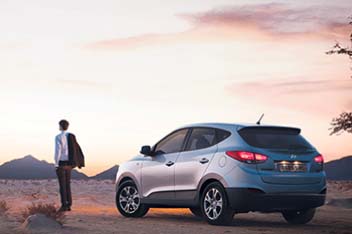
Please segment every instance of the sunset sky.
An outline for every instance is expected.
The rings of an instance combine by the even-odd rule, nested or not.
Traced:
[[[152,144],[174,129],[185,124],[200,122],[254,122],[265,112],[263,123],[301,127],[304,136],[329,160],[352,154],[352,134],[345,133],[339,136],[329,136],[329,121],[341,112],[352,110],[352,80],[351,61],[345,56],[324,54],[338,41],[345,45],[352,29],[347,23],[352,7],[352,1],[283,1],[167,0],[163,1],[111,0],[63,0],[59,1],[37,0],[0,0],[0,143],[0,163],[29,154],[46,161],[53,162],[54,138],[58,131],[58,121],[64,117],[71,122],[70,131],[76,134],[85,154],[87,167],[82,171],[91,175],[127,160],[138,153],[141,145]]]

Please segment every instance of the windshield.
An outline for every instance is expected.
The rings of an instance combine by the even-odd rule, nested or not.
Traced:
[[[293,128],[271,127],[246,127],[238,131],[240,135],[246,143],[254,147],[270,149],[279,149],[300,150],[309,150],[314,148],[300,135],[300,129]]]

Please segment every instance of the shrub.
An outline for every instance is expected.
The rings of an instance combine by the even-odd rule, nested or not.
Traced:
[[[2,200],[1,202],[0,200],[0,214],[5,214],[9,209],[9,208],[6,201]]]
[[[54,204],[50,203],[46,204],[40,203],[33,203],[25,209],[22,213],[22,221],[26,220],[29,216],[36,214],[43,214],[50,218],[54,219],[55,220],[61,224],[63,224],[65,216],[64,212],[61,212],[57,210]]]

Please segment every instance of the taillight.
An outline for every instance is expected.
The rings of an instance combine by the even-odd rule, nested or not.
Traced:
[[[227,151],[226,154],[232,158],[233,158],[239,161],[247,163],[260,163],[264,162],[269,158],[265,155],[251,152],[243,151]]]
[[[322,155],[317,155],[314,159],[315,162],[320,164],[324,163],[324,159]]]

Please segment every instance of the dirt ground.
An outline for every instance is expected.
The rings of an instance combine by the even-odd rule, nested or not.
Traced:
[[[73,181],[72,185],[74,198],[73,210],[67,213],[63,229],[58,233],[77,234],[94,233],[98,234],[107,233],[141,234],[146,233],[151,234],[166,233],[170,234],[177,233],[218,234],[222,233],[255,234],[283,233],[288,234],[293,233],[298,234],[311,233],[352,234],[352,210],[351,206],[352,190],[352,182],[329,182],[327,205],[319,208],[313,221],[307,225],[297,226],[287,224],[280,214],[276,213],[270,214],[255,213],[239,214],[235,215],[232,225],[225,227],[211,226],[204,221],[194,216],[186,209],[151,209],[144,218],[134,219],[125,218],[118,214],[114,204],[114,185],[112,181],[90,181]],[[0,234],[23,232],[18,227],[22,224],[19,222],[21,210],[32,203],[41,202],[47,203],[54,202],[58,204],[58,186],[56,180],[30,181],[0,181],[0,200],[5,200],[11,209],[4,215],[0,216]]]

